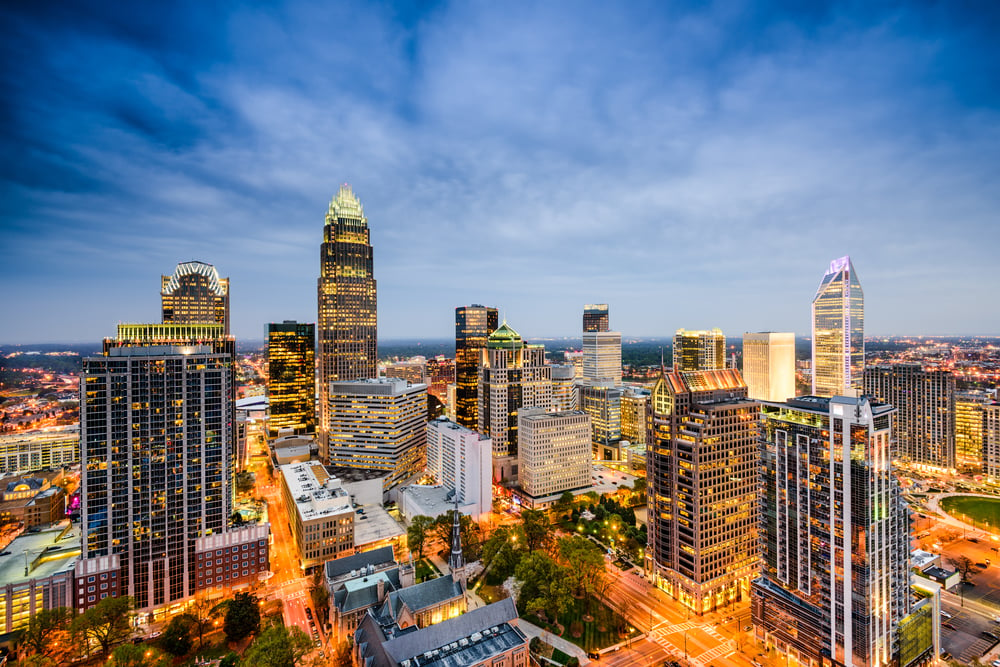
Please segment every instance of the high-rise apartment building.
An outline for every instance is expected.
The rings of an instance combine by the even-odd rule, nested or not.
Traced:
[[[863,374],[864,394],[893,405],[897,410],[894,420],[893,456],[911,464],[956,470],[955,429],[955,378],[950,372],[938,370],[924,371],[920,364],[882,364],[865,368]]]
[[[754,333],[746,332],[743,338],[743,375],[748,388],[748,396],[753,399],[771,401],[784,401],[796,395],[795,384],[795,343],[794,332],[781,333],[771,332]]]
[[[389,378],[376,378],[349,382],[331,382],[329,394],[330,429],[329,434],[329,460],[331,465],[392,471],[386,481],[387,489],[422,471],[426,463],[427,385],[409,383],[404,380]]]
[[[762,576],[753,582],[752,618],[757,638],[802,665],[877,666],[914,663],[895,659],[898,646],[905,644],[902,628],[915,626],[903,622],[912,609],[909,581],[909,510],[892,470],[890,444],[895,408],[874,402],[867,397],[809,397],[762,404],[760,420],[763,495],[759,498],[762,559]]]
[[[991,483],[1000,483],[1000,401],[983,405],[983,466],[987,479]]]
[[[482,351],[486,347],[488,336],[499,327],[498,312],[496,308],[473,304],[474,305],[456,308],[456,343],[455,374],[456,392],[454,412],[456,422],[470,429],[478,429],[479,373]]]
[[[621,398],[621,437],[634,445],[645,445],[647,441],[646,436],[646,416],[650,392],[647,388],[631,387],[626,387]]]
[[[267,525],[228,529],[232,509],[234,460],[232,355],[214,351],[210,345],[139,345],[120,340],[121,344],[106,344],[107,356],[85,358],[81,382],[81,483],[84,571],[94,571],[113,558],[120,592],[133,597],[137,609],[150,610],[168,605],[202,590],[230,587],[251,581],[267,567]],[[206,555],[218,548],[227,566],[216,573],[204,568]],[[97,603],[100,591],[80,590],[82,608]],[[236,549],[236,561],[230,561],[230,549]]]
[[[584,308],[582,327],[583,332],[605,332],[609,331],[609,313],[608,304],[587,304]]]
[[[619,444],[622,438],[621,407],[623,389],[608,383],[587,383],[578,385],[577,400],[579,408],[589,416],[592,429],[592,441],[593,457],[598,460],[613,461],[622,460]]]
[[[720,329],[716,328],[710,330],[692,330],[678,329],[673,339],[673,372],[688,372],[723,369],[726,367],[725,351],[726,347],[725,337]]]
[[[757,479],[758,447],[754,433],[759,404],[746,397],[746,386],[737,370],[726,370],[664,373],[652,390],[650,407],[651,441],[647,443],[646,458],[649,512],[647,567],[656,585],[696,613],[704,614],[749,597],[750,583],[758,570],[757,517]]]
[[[360,202],[346,183],[331,202],[326,216],[320,253],[320,275],[318,279],[318,336],[319,426],[320,456],[325,461],[329,461],[330,412],[330,383],[351,381],[377,377],[377,350],[376,283],[373,272],[373,251],[370,241],[368,222]]]
[[[519,466],[519,477],[522,491],[535,500],[542,500],[568,491],[585,487],[590,484],[591,468],[590,442],[591,436],[590,416],[581,411],[549,412],[542,408],[523,408],[517,411],[519,438],[518,454]]]
[[[850,388],[860,388],[864,364],[864,295],[850,257],[846,256],[832,261],[813,299],[812,307],[812,387],[814,395],[821,396],[850,395]]]
[[[984,411],[983,406],[993,402],[994,396],[992,392],[977,390],[955,391],[955,438],[956,462],[960,471],[980,471],[983,466],[983,434]]]
[[[316,426],[315,357],[315,325],[287,320],[281,323],[268,323],[267,328],[268,394],[269,406],[268,435],[274,438],[280,429],[292,428],[296,434],[315,433]]]
[[[575,368],[569,364],[557,365],[553,363],[550,367],[552,382],[552,395],[551,410],[556,411],[574,410],[578,407]]]
[[[474,431],[442,417],[429,422],[427,428],[427,469],[434,477],[437,482],[454,491],[459,502],[464,506],[473,505],[465,512],[477,520],[492,510],[492,447],[490,439]]]
[[[215,266],[197,261],[178,263],[172,275],[161,275],[161,300],[162,320],[163,324],[175,324],[216,323],[222,325],[225,334],[230,334],[229,313],[229,278],[220,278]]]
[[[538,407],[549,409],[552,400],[551,369],[545,363],[544,346],[525,343],[521,336],[504,322],[501,326],[489,335],[485,349],[481,351],[479,376],[478,431],[492,439],[494,457],[517,456],[518,428],[517,412],[519,408]]]

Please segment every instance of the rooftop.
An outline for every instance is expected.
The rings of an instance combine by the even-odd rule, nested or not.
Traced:
[[[381,505],[365,505],[361,507],[365,512],[355,514],[354,527],[354,542],[356,547],[363,547],[364,545],[398,537],[405,535],[406,531],[396,522]]]
[[[353,571],[359,571],[369,565],[377,567],[396,563],[391,545],[373,550],[339,558],[329,561],[325,564],[326,577],[330,579],[336,579]]]
[[[10,555],[0,556],[0,582],[16,585],[34,579],[41,579],[64,572],[71,572],[81,553],[81,529],[67,520],[59,524],[36,533],[25,533],[15,539],[6,549]]]
[[[296,502],[296,507],[303,520],[307,521],[353,511],[350,496],[337,478],[330,476],[325,468],[318,462],[308,461],[279,466],[291,496]]]
[[[454,507],[454,489],[443,485],[410,485],[401,488],[399,494],[407,494],[407,502],[420,509],[419,514],[433,518],[445,514]],[[460,513],[471,515],[476,505],[470,502],[458,505]]]

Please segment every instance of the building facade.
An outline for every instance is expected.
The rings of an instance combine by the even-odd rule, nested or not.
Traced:
[[[832,261],[812,301],[812,394],[819,396],[849,395],[851,388],[860,388],[864,366],[864,295],[850,257],[846,256]]]
[[[214,323],[222,325],[224,333],[228,335],[230,331],[229,320],[229,278],[220,278],[215,266],[197,261],[178,263],[172,275],[161,275],[161,301],[162,323],[167,324],[183,324]]]
[[[279,430],[289,428],[297,434],[310,434],[316,431],[315,334],[315,325],[287,320],[281,323],[268,323],[267,328],[268,393],[269,405],[268,435],[272,438],[277,436]]]
[[[517,428],[517,412],[519,408],[538,407],[548,409],[551,404],[551,370],[545,363],[544,346],[526,344],[519,334],[504,323],[488,337],[486,348],[481,351],[479,378],[478,431],[492,439],[494,457],[516,456],[518,439]]]
[[[583,362],[583,379],[590,382],[605,383],[620,386],[622,379],[621,332],[603,331],[605,332],[584,332],[582,342]]]
[[[909,510],[892,470],[890,442],[895,408],[863,397],[799,397],[783,403],[764,403],[761,408],[760,433],[763,456],[760,519],[762,575],[753,585],[752,616],[757,639],[795,659],[797,664],[874,666],[897,664],[898,631],[911,609],[909,578]]]
[[[592,428],[592,442],[593,458],[597,460],[614,461],[622,460],[620,445],[622,438],[622,399],[624,392],[620,386],[615,386],[610,383],[585,383],[578,386],[578,408],[589,415]]]
[[[426,386],[392,378],[377,378],[347,382],[332,382],[329,391],[329,442],[328,459],[330,464],[355,468],[385,470],[391,473],[385,483],[390,487],[422,471],[426,462],[426,449],[427,397]]]
[[[591,479],[591,428],[589,415],[582,411],[548,412],[542,408],[523,408],[518,410],[519,445],[518,452],[521,488],[528,496],[538,499],[589,486]]]
[[[355,545],[354,525],[355,513],[350,494],[343,486],[340,480],[332,476],[320,462],[308,461],[280,466],[283,498],[287,509],[292,534],[303,570],[308,570],[329,560],[353,553]]]
[[[984,410],[983,406],[993,402],[993,392],[979,390],[955,391],[955,438],[956,462],[960,471],[979,472],[983,467],[984,453],[983,449],[984,433],[983,429],[984,415]]]
[[[664,373],[652,389],[649,419],[651,440],[647,444],[647,487],[649,510],[647,568],[657,586],[697,614],[708,613],[749,597],[750,583],[758,570],[757,517],[757,475],[758,449],[755,433],[758,403],[746,398],[746,386],[737,370]]]
[[[621,398],[621,436],[623,440],[627,440],[633,445],[645,445],[647,441],[646,422],[647,410],[650,392],[647,388],[631,387],[626,387]]]
[[[498,312],[497,308],[475,305],[456,308],[456,337],[455,380],[456,386],[454,411],[455,421],[466,428],[475,429],[479,427],[478,410],[479,367],[481,362],[482,351],[486,348],[488,336],[499,327]]]
[[[796,395],[795,372],[795,338],[792,332],[767,332],[755,333],[745,332],[743,339],[743,376],[747,384],[749,398],[767,401],[784,401]]]
[[[864,368],[863,385],[865,394],[892,405],[897,409],[894,419],[893,456],[914,465],[954,471],[957,465],[955,442],[955,378],[950,372],[937,370],[924,371],[919,364],[883,364]]]
[[[609,331],[609,313],[608,304],[586,304],[584,308],[582,323],[582,332],[605,332]]]
[[[556,411],[574,410],[578,408],[575,370],[572,365],[566,364],[558,365],[552,364],[550,368],[552,383],[552,393],[551,410]]]
[[[473,508],[467,510],[468,514],[478,521],[492,509],[492,444],[489,438],[445,418],[440,418],[427,423],[427,469],[435,478],[437,482],[455,491],[456,496],[462,505],[472,504]]]
[[[0,436],[0,474],[4,475],[30,472],[44,468],[56,468],[73,465],[79,462],[79,430],[77,426],[63,430],[51,432],[35,432]]]
[[[320,275],[318,279],[318,332],[319,432],[320,455],[324,462],[329,461],[330,405],[329,395],[331,382],[346,382],[377,377],[377,306],[376,283],[373,271],[373,253],[367,219],[360,201],[345,183],[331,202],[326,215],[320,252]]]
[[[983,405],[983,466],[988,482],[995,484],[1000,483],[1000,403],[996,402]]]
[[[691,330],[679,329],[675,334],[673,340],[673,371],[678,372],[688,372],[723,369],[726,367],[725,351],[726,347],[725,337],[720,329],[716,328],[710,330]]]

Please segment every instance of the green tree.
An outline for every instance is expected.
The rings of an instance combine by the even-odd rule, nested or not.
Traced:
[[[40,610],[30,617],[27,627],[23,631],[18,642],[28,653],[49,657],[54,657],[65,651],[69,646],[66,635],[71,621],[71,611],[65,607]]]
[[[537,550],[548,546],[551,536],[552,528],[547,515],[544,511],[538,510],[525,509],[521,511],[521,525],[524,535],[526,543],[526,547],[529,552],[533,552]]]
[[[330,615],[329,608],[329,592],[326,587],[323,574],[324,568],[320,567],[315,569],[310,586],[309,592],[317,622],[325,624]]]
[[[260,612],[257,597],[250,593],[239,592],[230,600],[226,602],[223,629],[228,640],[233,641],[238,641],[260,630]]]
[[[566,491],[553,503],[552,508],[555,513],[561,515],[573,508],[575,497],[570,491]]]
[[[253,490],[255,481],[254,473],[250,471],[242,471],[235,474],[235,484],[237,492],[243,494],[249,493]]]
[[[133,600],[130,596],[105,598],[96,605],[75,617],[70,625],[71,633],[83,636],[88,653],[90,644],[95,642],[100,646],[103,657],[108,656],[112,647],[126,640],[130,634],[130,621],[133,605]]]
[[[428,531],[434,523],[434,519],[421,515],[413,517],[407,530],[407,543],[408,549],[412,552],[416,551],[418,554],[418,558],[423,558],[423,551],[425,544]]]
[[[572,597],[564,569],[545,551],[531,551],[522,558],[515,571],[515,578],[522,583],[518,604],[525,612],[537,614],[543,612],[549,620],[555,621],[572,608]]]
[[[479,559],[482,551],[482,542],[478,525],[467,515],[459,514],[459,522],[463,556],[468,563]],[[452,509],[434,519],[433,526],[438,537],[446,545],[450,545],[453,527],[455,510]]]
[[[170,622],[159,639],[158,644],[168,653],[175,656],[184,656],[191,650],[193,643],[191,637],[191,632],[193,624],[191,620],[182,615],[172,618]]]
[[[290,629],[277,622],[265,629],[255,640],[244,656],[241,667],[293,667],[301,663],[303,657],[312,650],[312,643],[308,635],[295,625]]]
[[[565,575],[567,584],[576,591],[577,596],[586,599],[590,605],[596,595],[606,575],[603,551],[589,540],[577,537],[565,537],[558,541],[557,550]]]
[[[169,667],[172,661],[160,651],[150,646],[130,644],[121,645],[114,649],[106,667]]]
[[[225,603],[218,605],[212,601],[203,593],[193,599],[182,616],[190,621],[192,629],[198,633],[198,647],[202,648],[204,634],[212,629],[214,622],[225,610]]]

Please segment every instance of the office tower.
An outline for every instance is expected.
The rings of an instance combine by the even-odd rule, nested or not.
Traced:
[[[646,422],[647,406],[650,394],[648,389],[636,387],[626,387],[621,398],[621,438],[635,445],[646,445]]]
[[[481,351],[479,374],[478,431],[492,439],[494,457],[517,456],[517,409],[532,407],[550,408],[551,403],[551,370],[545,363],[544,346],[526,344],[520,335],[505,323],[489,335],[485,349]]]
[[[455,367],[456,399],[454,409],[455,421],[463,426],[472,429],[478,428],[478,408],[479,368],[481,361],[481,352],[486,346],[489,335],[499,327],[498,312],[496,308],[475,305],[456,308],[456,350]]]
[[[594,460],[617,461],[622,460],[619,444],[622,438],[621,431],[621,405],[623,390],[609,383],[590,383],[578,385],[578,408],[590,416],[592,428],[592,445]]]
[[[748,388],[748,398],[770,401],[784,401],[796,395],[795,386],[795,344],[794,333],[781,333],[769,332],[755,333],[745,332],[743,339],[743,376]]]
[[[605,332],[609,331],[609,315],[608,304],[588,304],[584,307],[582,332]]]
[[[620,385],[622,376],[621,347],[621,332],[583,332],[583,380],[590,382],[610,383],[616,386]]]
[[[426,360],[426,372],[428,387],[428,393],[434,395],[444,403],[448,404],[448,385],[455,384],[455,360],[446,358],[442,355]]]
[[[161,275],[161,300],[162,322],[175,324],[214,323],[222,325],[225,334],[230,334],[229,311],[229,278],[220,278],[214,266],[197,261],[178,263],[172,275]]]
[[[320,419],[319,424],[320,456],[325,461],[329,461],[330,412],[330,383],[351,381],[377,377],[377,354],[376,283],[373,273],[373,254],[367,221],[361,203],[346,183],[331,202],[326,216],[320,253],[320,276],[318,280],[318,369]]]
[[[827,397],[850,394],[850,389],[860,387],[864,365],[864,296],[850,257],[846,256],[832,261],[814,297],[812,304],[812,390],[814,395]]]
[[[519,438],[518,456],[519,464],[519,476],[522,491],[536,501],[549,502],[565,491],[587,487],[591,480],[591,432],[590,417],[582,411],[547,412],[544,408],[523,408],[517,411]]]
[[[456,497],[463,505],[473,505],[466,513],[478,520],[492,509],[492,445],[490,439],[472,430],[444,418],[439,418],[427,423],[427,469],[439,484],[455,491]]]
[[[329,464],[357,468],[386,470],[392,473],[385,482],[387,489],[422,471],[426,462],[426,419],[427,401],[426,386],[392,378],[377,378],[346,382],[332,382],[328,399],[330,403]]]
[[[583,355],[582,351],[570,351],[566,350],[563,354],[565,362],[570,364],[574,369],[575,377],[581,380],[584,376],[583,367]]]
[[[752,616],[757,638],[795,660],[795,664],[880,665],[898,664],[893,653],[899,638],[897,630],[911,610],[909,578],[909,510],[892,470],[890,444],[895,408],[864,397],[809,397],[761,405],[760,433],[763,456],[759,530],[761,534],[762,576],[753,582]]]
[[[983,461],[983,431],[984,411],[983,406],[993,402],[993,392],[978,390],[967,391],[955,391],[955,436],[956,462],[960,471],[978,471],[982,469]]]
[[[280,429],[291,428],[297,434],[315,433],[316,424],[315,395],[315,325],[286,320],[282,323],[269,323],[267,329],[268,392],[269,406],[268,437],[276,437]]]
[[[551,410],[556,411],[577,410],[577,393],[575,379],[575,370],[572,365],[564,364],[562,365],[550,365],[550,370],[552,381],[552,397]]]
[[[983,438],[982,442],[984,471],[989,482],[994,483],[1000,482],[1000,402],[983,404]]]
[[[386,363],[384,369],[384,377],[403,379],[414,384],[427,384],[426,367],[426,361],[422,356],[405,361]]]
[[[726,365],[725,352],[725,337],[720,329],[715,328],[711,330],[677,330],[673,339],[673,371],[678,372],[688,372],[724,369]]]
[[[649,509],[647,568],[657,586],[699,615],[749,597],[750,582],[758,570],[757,517],[757,476],[758,448],[754,431],[759,403],[746,398],[746,386],[737,370],[664,373],[652,390],[650,407],[651,441],[646,444]]]
[[[84,561],[77,567],[91,576],[116,571],[119,591],[134,598],[136,609],[149,610],[167,605],[200,591],[246,584],[267,568],[267,524],[228,530],[233,498],[233,382],[232,355],[215,351],[210,345],[141,345],[125,340],[105,345],[107,356],[84,358],[81,386],[81,488]],[[222,548],[242,550],[235,567],[213,573],[204,569],[204,555]],[[101,592],[80,589],[81,607],[96,605]]]
[[[894,420],[893,456],[911,464],[951,470],[956,469],[955,432],[955,378],[950,372],[937,370],[925,372],[919,364],[883,364],[865,368],[862,377],[865,394],[892,405],[897,409]]]

